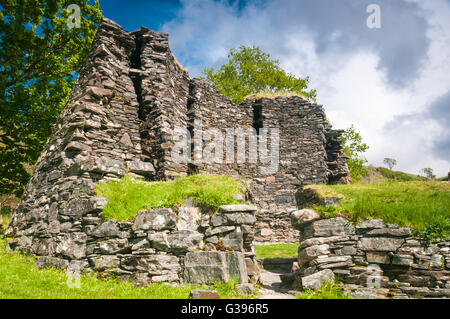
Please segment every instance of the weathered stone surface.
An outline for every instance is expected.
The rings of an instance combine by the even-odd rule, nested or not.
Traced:
[[[36,262],[36,266],[39,268],[48,268],[52,267],[54,268],[63,269],[67,268],[67,267],[69,263],[67,260],[60,258],[48,256],[43,256],[38,258]]]
[[[56,248],[56,253],[59,255],[64,256],[71,259],[83,259],[86,255],[86,243],[87,235],[84,233],[79,232],[75,233],[66,234]]]
[[[155,170],[152,164],[148,162],[144,162],[136,160],[132,161],[129,161],[126,163],[129,170],[132,172],[143,175],[151,175],[155,174]]]
[[[368,220],[363,221],[359,224],[359,228],[362,229],[373,229],[384,228],[385,226],[385,224],[383,220],[381,219],[370,219]]]
[[[213,290],[208,290],[194,289],[193,291],[192,289],[188,298],[189,299],[220,299],[220,297],[217,291]]]
[[[313,221],[318,220],[320,219],[320,215],[315,212],[314,210],[310,209],[301,209],[303,210],[298,210],[294,211],[290,214],[291,222],[293,227],[301,230],[307,224]]]
[[[358,248],[364,251],[395,251],[404,243],[404,239],[398,238],[376,237],[371,238],[362,238],[358,243]]]
[[[183,206],[178,209],[178,215],[177,228],[179,231],[183,230],[196,231],[200,225],[201,219],[201,213],[199,208],[197,207],[187,207]]]
[[[383,236],[404,237],[409,237],[412,233],[410,228],[384,228],[380,229],[374,229],[369,231],[365,233],[365,236]]]
[[[115,237],[120,235],[120,230],[119,225],[117,222],[113,221],[109,221],[102,223],[98,228],[93,231],[92,235],[96,237]]]
[[[203,242],[203,235],[198,232],[189,230],[180,230],[182,231],[175,232],[168,235],[168,240],[170,251],[176,254],[181,254],[189,251],[202,250],[204,245]]]
[[[337,236],[350,235],[354,234],[354,227],[345,218],[339,217],[334,218],[326,219],[314,221],[306,226],[303,231],[302,236],[305,239],[311,237],[324,237]]]
[[[128,239],[109,239],[109,240],[102,242],[100,242],[94,250],[94,253],[101,254],[105,254],[109,255],[114,254],[130,252],[131,250],[131,246],[128,241]]]
[[[308,276],[305,276],[301,278],[302,289],[320,289],[321,286],[328,281],[333,281],[335,278],[333,271],[329,270],[330,269],[327,269],[320,271]]]
[[[385,252],[368,251],[366,254],[366,256],[367,262],[371,263],[382,264],[390,264],[390,259],[389,255]]]
[[[139,211],[135,219],[133,226],[133,230],[158,230],[172,230],[176,228],[177,217],[175,213],[169,208],[159,208],[161,209],[145,210]]]
[[[312,260],[316,257],[323,255],[326,255],[330,253],[328,244],[323,244],[321,245],[317,245],[311,246],[304,248],[299,248],[298,253],[298,262],[299,264],[303,264],[307,263]]]
[[[237,212],[233,213],[223,213],[222,220],[222,224],[227,225],[235,225],[248,224],[253,225],[256,221],[256,219],[253,213],[240,212]]]
[[[119,267],[120,261],[120,259],[116,256],[110,255],[106,255],[108,256],[99,256],[91,257],[89,258],[89,262],[92,267],[98,271],[103,271],[107,269],[110,269]]]
[[[143,271],[147,272],[151,275],[161,275],[176,274],[181,271],[181,267],[179,263],[179,259],[175,256],[167,255],[146,255],[142,256],[130,255],[126,255],[122,257],[120,265],[123,269],[131,271]]]
[[[211,283],[216,280],[223,282],[228,282],[232,277],[237,277],[240,283],[248,282],[248,277],[244,255],[238,252],[190,252],[185,255],[184,263],[185,267],[184,272],[184,278],[186,282],[193,283]]]

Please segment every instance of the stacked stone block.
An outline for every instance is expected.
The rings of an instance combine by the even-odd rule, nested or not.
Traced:
[[[450,297],[450,269],[449,262],[450,242],[444,241],[431,244],[419,238],[413,238],[410,228],[400,228],[396,225],[386,225],[383,220],[365,220],[355,227],[345,218],[339,217],[328,219],[320,219],[319,215],[311,210],[305,209],[291,213],[293,224],[301,233],[298,260],[294,267],[293,277],[296,283],[304,288],[317,288],[319,284],[325,280],[337,280],[344,283],[344,289],[348,290],[355,298],[409,298],[432,297]]]

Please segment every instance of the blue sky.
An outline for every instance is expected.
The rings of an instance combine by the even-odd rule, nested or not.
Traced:
[[[438,175],[446,175],[450,168],[450,49],[450,0],[444,0],[269,0],[179,0],[159,0],[137,1],[99,0],[104,15],[120,24],[128,31],[139,29],[142,25],[154,30],[168,32],[171,48],[177,58],[188,70],[191,76],[198,76],[205,67],[218,66],[225,62],[229,49],[241,45],[256,45],[280,60],[282,67],[298,76],[310,76],[310,87],[318,90],[318,102],[324,106],[328,117],[336,128],[347,128],[353,123],[370,147],[366,156],[371,164],[382,166],[384,156],[397,159],[397,169],[417,174],[421,168],[432,167]],[[380,7],[381,29],[368,29],[366,21],[370,14],[366,10],[369,4],[376,4]]]

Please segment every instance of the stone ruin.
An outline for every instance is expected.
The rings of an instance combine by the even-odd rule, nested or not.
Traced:
[[[32,176],[6,231],[10,249],[25,251],[38,255],[40,266],[52,265],[60,268],[75,267],[131,277],[144,281],[182,281],[201,282],[238,276],[241,282],[256,276],[253,243],[259,241],[298,241],[299,232],[291,227],[289,215],[297,207],[296,194],[302,185],[324,183],[349,183],[349,173],[342,147],[342,131],[334,130],[327,124],[323,108],[300,97],[249,98],[239,105],[234,104],[208,83],[200,79],[192,79],[170,51],[167,33],[154,32],[145,28],[129,33],[112,21],[104,18],[100,25],[84,66],[48,141],[37,162]],[[178,210],[168,209],[142,210],[133,222],[102,221],[102,211],[107,200],[95,196],[95,184],[120,178],[127,174],[149,180],[164,180],[198,172],[242,176],[248,180],[248,197],[256,206],[240,205],[221,208],[219,214],[211,216],[188,202]],[[172,152],[176,145],[174,134],[177,128],[184,128],[195,134],[199,129],[199,122],[203,129],[255,129],[257,136],[262,128],[279,128],[279,168],[274,174],[262,174],[257,163],[203,163],[195,161],[196,144],[190,161],[182,163],[173,160]],[[213,251],[219,242],[233,251]]]
[[[317,213],[310,209],[303,209],[291,213],[291,219],[293,226],[299,230],[301,234],[297,260],[292,264],[292,273],[283,278],[286,285],[293,285],[297,287],[318,289],[325,280],[337,280],[343,284],[344,290],[350,292],[353,298],[373,299],[386,298],[404,299],[409,298],[450,298],[450,243],[449,239],[430,243],[422,238],[414,237],[410,228],[403,227],[393,224],[387,224],[381,219],[366,220],[355,226],[346,219],[341,217],[326,219],[321,219]]]

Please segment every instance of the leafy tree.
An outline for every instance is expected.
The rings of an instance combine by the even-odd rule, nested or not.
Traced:
[[[91,4],[87,1],[79,0],[0,0],[0,163],[0,194],[14,194],[20,196],[29,178],[30,169],[37,159],[66,100],[76,80],[77,72],[83,64],[101,18],[98,2]],[[80,10],[80,24],[74,26],[73,14],[77,13],[68,6],[72,4],[76,4]]]
[[[433,173],[433,169],[431,168],[422,168],[424,169],[420,169],[422,170],[420,171],[423,176],[428,179],[434,179],[436,177]]]
[[[367,144],[362,142],[362,138],[359,132],[357,132],[353,124],[344,132],[343,136],[344,152],[348,157],[347,162],[350,172],[352,179],[355,181],[359,180],[362,176],[366,176],[368,174],[368,170],[363,166],[367,161],[361,154],[365,152],[369,147]]]
[[[393,168],[397,163],[397,161],[395,159],[391,158],[384,158],[383,163],[387,165],[388,166],[391,171]]]
[[[213,68],[205,68],[202,73],[205,75],[205,79],[216,86],[221,93],[231,98],[236,103],[242,102],[246,96],[255,93],[262,93],[268,91],[272,93],[280,92],[295,92],[308,98],[315,101],[316,97],[316,90],[307,91],[309,78],[298,78],[280,68],[279,61],[270,59],[270,55],[264,52],[259,48],[255,46],[250,47],[240,46],[239,49],[231,49],[228,55],[228,62],[224,64],[216,70]]]

